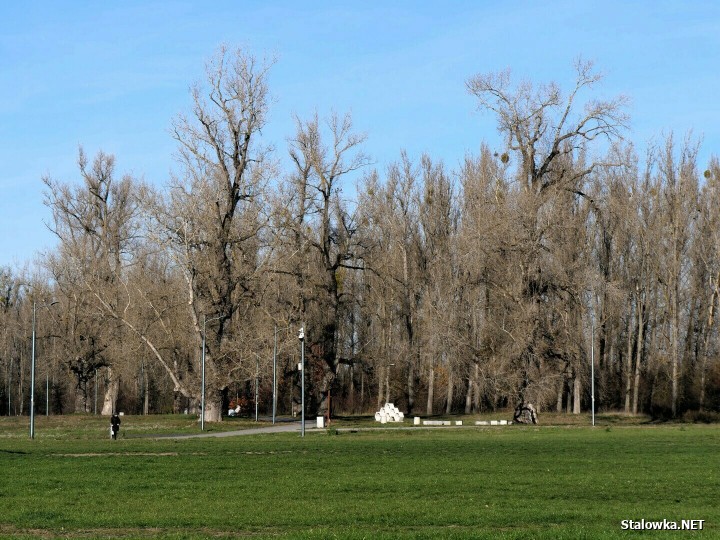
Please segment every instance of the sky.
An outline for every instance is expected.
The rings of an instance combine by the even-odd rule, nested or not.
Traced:
[[[511,69],[514,79],[542,84],[554,81],[568,90],[573,80],[572,62],[579,57],[593,61],[605,77],[592,96],[600,98],[628,95],[631,130],[625,135],[640,149],[672,132],[681,140],[689,133],[701,142],[700,167],[720,150],[720,2],[712,1],[465,1],[236,1],[194,2],[152,0],[116,2],[0,2],[0,267],[34,268],[57,243],[48,226],[51,216],[44,202],[43,176],[69,183],[79,182],[77,159],[79,145],[91,157],[100,150],[115,155],[117,176],[127,173],[162,187],[178,167],[169,130],[173,117],[190,110],[189,86],[202,79],[205,62],[223,45],[243,47],[257,56],[276,59],[268,78],[272,100],[268,124],[262,134],[264,143],[272,145],[281,163],[287,154],[287,140],[294,133],[294,117],[351,112],[356,129],[368,135],[364,148],[380,171],[399,158],[403,149],[414,160],[424,152],[454,170],[468,153],[477,153],[482,143],[501,149],[494,117],[480,110],[464,84],[475,74]]]

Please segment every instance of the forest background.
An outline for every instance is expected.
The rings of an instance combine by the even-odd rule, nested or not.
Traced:
[[[626,98],[596,99],[592,90],[601,79],[591,62],[576,60],[574,87],[513,81],[509,71],[474,75],[465,82],[481,109],[493,112],[505,141],[504,152],[492,152],[486,144],[454,171],[427,155],[414,162],[405,153],[383,171],[372,167],[348,113],[295,119],[296,131],[287,141],[292,167],[284,171],[260,137],[270,105],[267,79],[272,63],[241,50],[221,48],[207,65],[205,78],[191,88],[192,110],[172,122],[181,170],[162,189],[116,171],[112,154],[78,155],[79,184],[43,178],[59,248],[46,254],[41,271],[28,275],[2,271],[4,405],[8,414],[24,414],[28,395],[28,359],[37,352],[54,412],[90,412],[93,385],[100,376],[104,415],[116,410],[148,413],[194,411],[199,401],[200,347],[204,340],[208,382],[207,421],[220,420],[223,410],[254,399],[255,385],[266,410],[270,400],[273,356],[279,356],[281,408],[294,410],[298,395],[298,328],[305,327],[311,411],[325,412],[331,395],[335,411],[363,412],[391,399],[409,413],[467,412],[509,407],[521,402],[577,413],[587,406],[591,356],[595,358],[599,408],[675,416],[686,410],[718,409],[720,373],[715,315],[720,279],[718,208],[720,164],[715,157],[704,168],[697,163],[698,143],[670,135],[640,158],[623,135],[627,125]],[[363,171],[355,187],[357,203],[343,195],[347,176]]]

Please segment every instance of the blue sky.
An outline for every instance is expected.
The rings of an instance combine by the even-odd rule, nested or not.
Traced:
[[[627,136],[640,147],[672,130],[681,138],[690,130],[702,139],[701,166],[714,154],[720,156],[720,1],[621,1],[586,2],[563,1],[329,2],[216,1],[205,2],[2,2],[0,12],[0,266],[21,267],[55,244],[45,224],[51,216],[43,204],[43,176],[77,182],[77,148],[82,144],[89,156],[101,149],[116,156],[118,169],[162,186],[174,167],[174,144],[167,130],[173,117],[189,108],[188,86],[202,77],[204,63],[222,43],[245,46],[257,55],[277,57],[269,82],[274,101],[264,136],[282,158],[286,152],[286,138],[293,134],[293,113],[305,118],[314,112],[351,111],[357,128],[369,136],[365,148],[380,169],[398,158],[403,148],[414,158],[425,152],[454,168],[467,152],[476,152],[483,141],[500,146],[493,117],[479,113],[464,84],[473,74],[511,68],[515,77],[570,85],[574,57],[592,59],[606,76],[596,95],[604,98],[623,93],[631,98],[632,129]]]

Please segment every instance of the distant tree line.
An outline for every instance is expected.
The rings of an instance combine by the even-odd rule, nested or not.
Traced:
[[[475,75],[465,83],[481,109],[495,115],[504,146],[496,151],[483,144],[455,170],[426,154],[416,161],[404,154],[384,169],[373,167],[348,114],[298,118],[287,146],[289,169],[279,166],[278,151],[264,145],[261,135],[271,101],[267,84],[271,64],[242,51],[220,50],[207,66],[205,79],[191,88],[192,108],[174,121],[171,132],[177,143],[178,170],[162,188],[116,171],[113,155],[78,153],[79,182],[43,178],[58,244],[33,271],[0,269],[0,414],[28,414],[33,315],[36,311],[36,412],[134,413],[199,412],[201,341],[206,333],[206,421],[219,421],[229,404],[253,402],[257,386],[261,412],[271,411],[273,355],[277,351],[279,412],[297,411],[300,395],[298,329],[305,326],[308,412],[358,413],[371,411],[390,400],[410,414],[477,413],[530,402],[540,409],[578,413],[590,407],[590,359],[594,359],[597,408],[674,417],[695,410],[720,410],[719,336],[715,312],[720,291],[720,161],[698,164],[698,142],[667,136],[640,158],[627,136],[624,98],[600,99],[592,94],[600,78],[590,63],[576,62],[573,88],[513,81],[509,72]]]

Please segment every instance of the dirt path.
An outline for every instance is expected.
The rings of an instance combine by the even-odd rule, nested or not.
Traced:
[[[240,430],[222,432],[191,434],[193,435],[163,435],[152,438],[164,439],[168,438],[177,439],[182,439],[216,437],[214,438],[228,437],[274,433],[292,432],[294,431],[299,433],[301,428],[300,422],[291,422],[260,428],[252,428]],[[316,426],[306,420],[305,427],[306,431],[318,430]]]

